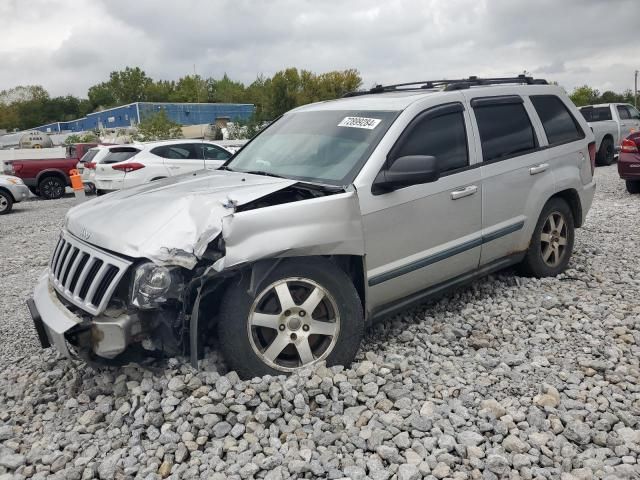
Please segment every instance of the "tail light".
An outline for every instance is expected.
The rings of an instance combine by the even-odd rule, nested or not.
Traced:
[[[127,173],[144,168],[146,166],[140,163],[124,163],[126,164],[121,164],[113,165],[112,168],[116,170],[123,171]]]
[[[87,162],[85,163],[84,164],[84,168],[89,169],[96,169],[96,163],[92,162]]]
[[[588,148],[591,166],[591,171],[593,177],[593,175],[595,170],[596,158],[596,144],[595,142],[591,142],[588,144]]]
[[[628,138],[627,138],[622,141],[621,148],[621,152],[626,153],[637,153],[639,152],[638,147],[634,141]]]

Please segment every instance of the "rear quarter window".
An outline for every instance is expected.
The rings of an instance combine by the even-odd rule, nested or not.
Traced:
[[[542,123],[542,124],[550,146],[580,140],[586,136],[575,119],[561,99],[554,95],[540,95],[538,96],[531,96],[530,99]]]

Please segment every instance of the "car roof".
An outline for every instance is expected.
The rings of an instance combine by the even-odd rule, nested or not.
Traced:
[[[521,94],[540,94],[547,91],[554,94],[564,94],[563,90],[556,85],[551,84],[543,85],[502,84],[498,85],[473,86],[464,90],[424,89],[410,89],[384,92],[380,93],[370,93],[310,104],[296,108],[292,112],[320,111],[325,110],[358,110],[365,111],[369,110],[382,111],[402,111],[414,103],[430,97],[442,97],[443,101],[448,96],[458,96],[460,91],[468,91],[490,95]]]
[[[216,143],[200,139],[175,139],[173,140],[149,141],[140,142],[136,142],[127,145],[135,146],[139,146],[147,149],[159,146],[170,144],[200,143]]]

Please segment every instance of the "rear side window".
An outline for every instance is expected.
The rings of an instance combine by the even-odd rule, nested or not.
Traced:
[[[441,173],[450,172],[468,166],[467,138],[463,115],[460,111],[433,117],[428,117],[416,124],[396,154],[396,159],[403,156],[418,155],[435,156]]]
[[[542,95],[538,96],[531,96],[530,99],[541,121],[550,146],[578,140],[585,137],[584,133],[563,102],[556,95]]]
[[[201,159],[203,158],[199,148],[193,144],[179,144],[175,145],[166,145],[154,148],[150,152],[165,159]]]
[[[533,127],[522,103],[507,103],[503,104],[492,104],[477,106],[474,110],[480,135],[484,162],[491,162],[526,153],[535,149],[537,145]]]
[[[624,120],[629,119],[631,119],[631,115],[629,111],[626,106],[621,105],[617,105],[619,106],[616,106],[620,119]]]
[[[594,122],[612,120],[612,116],[610,107],[584,107],[579,110],[587,122]]]
[[[119,148],[113,149],[107,155],[101,163],[107,164],[111,164],[121,162],[129,159],[136,155],[140,151],[136,149],[129,147],[123,147]]]

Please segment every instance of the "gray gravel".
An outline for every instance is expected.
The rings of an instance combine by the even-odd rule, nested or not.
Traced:
[[[63,214],[72,201],[25,203],[0,221],[3,335],[0,339],[0,478],[176,478],[247,479],[251,478],[454,479],[606,479],[640,477],[640,371],[639,367],[640,317],[640,196],[629,197],[613,166],[597,169],[598,195],[585,227],[578,232],[574,258],[567,273],[557,278],[540,280],[521,278],[509,271],[480,281],[430,306],[419,307],[374,328],[368,335],[357,362],[350,369],[321,367],[292,376],[241,381],[233,372],[226,373],[213,352],[200,373],[173,358],[165,369],[147,370],[135,367],[97,372],[75,361],[59,360],[53,352],[38,351],[23,301],[48,257]]]

